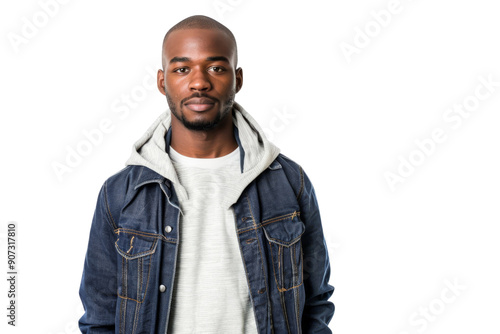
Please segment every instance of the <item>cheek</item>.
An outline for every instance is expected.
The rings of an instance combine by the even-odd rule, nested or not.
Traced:
[[[172,98],[176,103],[179,98],[180,100],[181,92],[181,88],[180,90],[181,85],[180,83],[170,80],[166,80],[165,83],[165,88],[170,97]]]
[[[231,95],[236,88],[236,81],[234,76],[229,78],[228,78],[225,80],[220,82],[218,86],[219,86],[219,92],[227,96]]]

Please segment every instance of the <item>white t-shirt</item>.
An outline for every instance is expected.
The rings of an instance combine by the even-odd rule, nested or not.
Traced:
[[[234,212],[232,208],[226,209],[220,203],[226,192],[233,190],[240,174],[240,152],[239,147],[231,153],[222,157],[205,159],[183,156],[170,147],[169,154],[180,181],[187,191],[188,199],[179,203],[183,213],[180,217],[179,231],[180,235],[179,247],[169,322],[169,333],[208,333],[257,333],[256,323],[237,237]]]

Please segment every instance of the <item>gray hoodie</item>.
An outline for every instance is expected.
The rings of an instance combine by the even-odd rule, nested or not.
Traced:
[[[239,138],[240,148],[240,152],[243,151],[244,157],[241,168],[242,172],[235,181],[237,185],[233,190],[226,193],[222,203],[227,209],[237,201],[242,192],[248,184],[252,182],[260,173],[264,171],[279,154],[279,148],[269,141],[268,141],[259,125],[248,112],[245,111],[236,101],[233,106],[233,124],[237,127]],[[181,202],[188,198],[187,192],[180,182],[166,149],[165,136],[170,127],[171,121],[171,112],[168,110],[157,118],[155,122],[150,126],[146,132],[133,146],[132,154],[126,162],[126,165],[136,165],[145,166],[149,168],[170,180],[174,185],[178,197]]]

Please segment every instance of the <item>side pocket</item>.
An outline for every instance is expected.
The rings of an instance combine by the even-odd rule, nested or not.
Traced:
[[[297,212],[290,214],[270,219],[262,222],[262,226],[268,243],[268,263],[272,270],[275,281],[279,291],[285,291],[300,286],[303,280],[302,252],[301,237],[306,229]]]
[[[152,258],[157,246],[158,239],[155,235],[132,230],[117,230],[118,238],[114,244],[119,256],[118,269],[118,296],[122,298],[142,303],[145,297],[147,291],[152,262]]]

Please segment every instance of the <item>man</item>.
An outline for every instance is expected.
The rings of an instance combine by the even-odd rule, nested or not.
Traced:
[[[106,180],[100,191],[92,224],[79,294],[86,310],[78,323],[83,333],[330,333],[328,326],[334,312],[334,304],[328,301],[334,289],[329,283],[330,265],[314,189],[301,167],[280,153],[278,148],[266,139],[260,126],[234,99],[243,82],[243,70],[237,67],[237,47],[233,34],[219,22],[204,16],[192,16],[180,22],[169,30],[164,39],[162,53],[162,70],[158,70],[158,88],[166,97],[170,111],[161,115],[135,145],[126,167]]]

